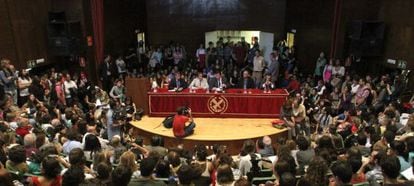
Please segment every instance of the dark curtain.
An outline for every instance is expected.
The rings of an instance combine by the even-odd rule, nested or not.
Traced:
[[[104,15],[103,0],[90,0],[93,29],[94,40],[95,50],[95,60],[97,64],[101,63],[103,62],[104,54]]]

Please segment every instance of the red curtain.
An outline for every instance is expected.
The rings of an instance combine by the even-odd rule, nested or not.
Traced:
[[[101,63],[103,62],[104,54],[104,15],[103,0],[90,0],[93,29],[94,40],[95,50],[95,60],[97,64]]]

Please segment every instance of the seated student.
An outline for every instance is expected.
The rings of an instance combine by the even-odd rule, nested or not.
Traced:
[[[4,185],[14,185],[13,182],[12,178],[10,174],[4,167],[2,163],[0,161],[0,183],[2,183]]]
[[[217,186],[222,186],[233,185],[235,181],[234,178],[232,170],[230,166],[231,165],[225,164],[221,165],[219,165],[216,172],[217,172],[217,176],[216,183]]]
[[[38,186],[45,185],[56,186],[60,186],[62,183],[62,176],[60,175],[61,169],[61,167],[58,160],[55,159],[57,158],[46,157],[42,162],[42,176],[36,177],[31,177],[30,181],[30,185]]]
[[[186,107],[180,107],[177,109],[177,113],[174,117],[173,124],[173,132],[175,137],[182,138],[186,137],[194,133],[195,124],[191,113],[191,109]]]
[[[331,177],[330,185],[341,186],[351,186],[350,182],[352,178],[352,167],[347,162],[341,161],[337,161],[337,162],[333,164],[331,170],[334,177],[332,179]]]
[[[85,176],[84,172],[82,168],[78,166],[71,166],[70,168],[66,170],[62,177],[62,186],[71,186],[78,185],[84,182],[85,180]]]
[[[117,167],[112,171],[112,176],[111,174],[112,180],[112,185],[122,186],[126,186],[129,185],[130,179],[131,181],[132,172],[130,168],[125,166],[121,166],[121,165]],[[132,183],[131,185],[133,185]]]
[[[159,186],[164,185],[166,184],[162,181],[158,181],[154,179],[153,173],[155,168],[157,164],[157,161],[153,158],[145,158],[141,160],[140,164],[140,168],[141,176],[137,179],[132,180],[129,184],[130,185],[139,186],[144,185]]]
[[[405,142],[394,140],[390,145],[391,151],[390,149],[389,154],[393,154],[394,155],[399,159],[400,167],[401,167],[400,172],[401,172],[407,169],[411,166],[408,159],[409,155],[407,151],[406,152],[406,147]]]
[[[178,170],[177,172],[179,184],[181,186],[191,186],[193,181],[194,175],[194,171],[191,166],[187,165],[182,165]]]
[[[103,163],[99,163],[96,167],[96,174],[97,174],[95,178],[90,180],[89,181],[90,184],[99,185],[110,185],[111,181],[112,181],[111,178],[112,166],[106,163],[102,162]]]
[[[362,166],[360,170],[361,171],[365,170],[365,167],[369,165],[373,166],[372,167],[370,171],[366,172],[365,176],[366,176],[367,181],[371,183],[374,182],[378,181],[383,180],[383,177],[381,167],[381,162],[386,155],[386,152],[382,151],[372,151],[371,154],[369,161],[365,162]]]
[[[362,155],[362,156],[367,157],[370,155],[371,151],[372,150],[368,147],[366,147],[367,140],[367,136],[364,133],[360,132],[357,137],[358,145],[357,147],[360,151]]]
[[[16,145],[9,149],[9,160],[7,160],[5,168],[10,171],[17,172],[20,174],[24,174],[24,173],[28,172],[28,166],[26,163],[26,153],[24,147],[20,145]]]
[[[271,138],[268,136],[264,136],[263,138],[259,138],[256,142],[257,148],[257,153],[264,157],[274,156],[275,154],[272,144]]]
[[[74,148],[76,149],[71,150],[68,156],[70,165],[68,169],[64,169],[62,170],[63,178],[63,182],[67,182],[66,181],[69,183],[77,182],[81,183],[82,182],[86,179],[91,179],[94,177],[91,175],[92,171],[89,168],[85,166],[85,159],[83,150],[79,148]],[[78,174],[82,173],[82,178],[78,178]],[[72,179],[76,178],[76,180],[72,180]]]
[[[352,184],[357,184],[363,182],[367,181],[366,180],[365,174],[361,171],[359,171],[362,165],[362,160],[357,158],[349,158],[348,161],[352,168],[352,173],[353,173],[351,181]]]
[[[296,186],[296,178],[293,174],[289,172],[287,172],[283,173],[280,177],[279,184],[281,186]]]
[[[164,147],[163,140],[164,139],[160,136],[157,135],[153,136],[152,135],[150,145],[145,146],[144,148],[148,150],[150,152],[154,151],[158,153],[161,156],[166,156],[168,153],[168,149]]]
[[[395,156],[387,156],[385,157],[384,157],[381,163],[381,167],[384,178],[383,181],[383,185],[385,186],[389,185],[398,186],[402,185],[401,186],[405,185],[405,181],[403,180],[398,179],[399,174],[400,176],[400,171],[401,167],[399,161],[399,159]]]
[[[299,166],[299,171],[304,171],[305,166],[309,165],[315,155],[314,149],[312,148],[308,148],[310,147],[310,143],[306,138],[305,136],[301,135],[297,138],[296,142],[298,146],[299,150],[296,154],[296,158]]]
[[[304,176],[298,181],[298,185],[328,185],[329,181],[327,176],[325,175],[328,173],[329,169],[327,162],[321,157],[319,156],[315,156],[310,163]]]
[[[246,175],[250,172],[253,172],[254,169],[259,167],[260,168],[262,164],[262,161],[260,161],[262,155],[255,153],[255,145],[254,141],[250,140],[246,140],[243,145],[241,152],[239,156],[240,159],[239,166],[238,166],[242,175],[242,176]]]

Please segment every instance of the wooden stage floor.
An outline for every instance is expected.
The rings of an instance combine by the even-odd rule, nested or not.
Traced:
[[[158,117],[151,117],[145,116],[139,121],[132,121],[131,124],[137,128],[139,135],[144,138],[144,143],[149,143],[150,136],[159,135],[164,137],[166,147],[172,147],[180,144],[184,144],[184,146],[190,148],[195,145],[201,143],[209,146],[216,144],[226,145],[231,154],[237,154],[242,146],[244,140],[249,139],[254,139],[254,140],[267,135],[271,137],[274,143],[277,137],[287,137],[287,129],[278,129],[271,126],[271,121],[275,119],[247,118],[196,118],[194,119],[196,126],[194,134],[183,139],[178,139],[173,136],[172,129],[168,129],[161,125],[160,125],[164,118]]]

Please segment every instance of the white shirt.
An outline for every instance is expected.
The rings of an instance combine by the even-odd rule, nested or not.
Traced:
[[[358,90],[360,85],[358,84],[354,85],[356,84],[352,84],[351,87],[351,92],[352,94],[356,94]]]
[[[333,67],[332,70],[332,75],[336,75],[343,76],[345,75],[345,68],[342,66],[340,66],[338,70],[336,67]]]
[[[253,71],[254,71],[258,72],[257,71],[261,72],[264,68],[265,64],[264,62],[264,58],[261,56],[256,56],[254,57],[253,66]]]
[[[199,58],[199,55],[203,55],[204,54],[205,56],[206,52],[204,48],[200,48],[198,49],[197,49],[196,53],[196,57]]]
[[[122,73],[126,72],[126,65],[124,60],[122,59],[117,59],[116,62],[118,73]]]
[[[191,88],[195,88],[208,89],[209,87],[208,83],[206,78],[202,78],[201,81],[199,78],[195,78],[195,80],[194,78],[192,82],[191,82],[189,87]]]
[[[250,154],[249,154],[245,156],[241,156],[240,159],[239,166],[240,172],[242,176],[247,175],[248,171],[249,172],[253,165],[252,166],[251,158]],[[256,153],[256,158],[260,160],[261,159],[261,155]],[[259,161],[258,164],[259,167],[262,167],[262,161]]]
[[[21,89],[19,95],[23,97],[24,96],[28,96],[30,95],[29,90],[29,88],[23,88],[25,89]],[[33,81],[29,78],[30,79],[24,79],[20,77],[18,79],[18,83],[21,84],[28,84],[32,82]]]
[[[64,85],[65,97],[67,98],[71,98],[70,91],[71,88],[73,88],[77,89],[77,87],[76,83],[72,80],[71,79],[68,83],[68,81],[64,81]]]

